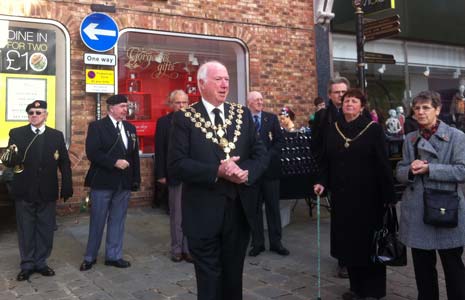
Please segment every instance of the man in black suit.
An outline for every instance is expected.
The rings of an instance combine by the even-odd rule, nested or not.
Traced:
[[[331,79],[328,84],[328,97],[330,100],[327,107],[316,112],[314,122],[312,128],[312,136],[311,149],[317,161],[317,163],[321,165],[320,161],[323,153],[323,147],[325,144],[327,133],[330,128],[342,114],[342,97],[350,87],[350,82],[344,77],[336,77],[338,78]],[[338,261],[338,266],[337,275],[341,278],[348,278],[348,272],[343,261]]]
[[[131,192],[139,189],[140,183],[140,172],[139,149],[135,126],[125,121],[128,111],[127,98],[123,95],[114,95],[106,99],[108,114],[105,118],[93,122],[89,124],[86,142],[86,154],[91,163],[85,181],[85,186],[91,187],[90,196],[92,202],[89,229],[89,234],[86,252],[79,270],[84,271],[89,270],[96,261],[105,225],[107,222],[107,231],[105,251],[105,265],[121,268],[126,268],[130,266],[130,262],[123,259],[123,247],[124,225],[129,200]]]
[[[168,190],[170,217],[171,249],[171,260],[178,263],[184,259],[188,262],[193,262],[189,253],[187,243],[187,238],[183,233],[181,225],[182,221],[181,203],[182,189],[182,184],[178,179],[174,178],[168,174],[167,163],[169,137],[169,133],[172,121],[173,113],[187,107],[188,103],[188,95],[182,90],[173,90],[169,96],[169,105],[174,111],[158,119],[156,128],[155,143],[155,179],[161,184],[168,185]]]
[[[270,157],[270,163],[265,173],[257,184],[258,191],[257,211],[255,226],[252,226],[252,248],[249,252],[249,256],[256,256],[265,250],[263,215],[262,209],[263,203],[265,203],[266,217],[267,221],[270,250],[284,256],[290,253],[281,243],[282,231],[280,209],[280,201],[279,197],[280,193],[280,156],[281,150],[284,144],[284,139],[277,116],[271,113],[263,111],[263,96],[258,91],[251,91],[248,96],[247,102],[254,121],[257,133],[266,146]]]
[[[202,100],[185,109],[174,114],[169,148],[168,167],[169,171],[183,182],[182,196],[183,230],[187,237],[190,252],[194,260],[199,300],[242,300],[242,272],[249,236],[248,217],[253,217],[255,210],[252,186],[263,173],[267,165],[266,149],[255,133],[255,127],[249,110],[244,106],[232,103],[225,103],[229,90],[229,76],[226,67],[217,61],[204,63],[199,69],[197,77]]]
[[[9,134],[9,151],[18,152],[11,161],[3,161],[8,167],[12,167],[15,173],[12,184],[12,195],[15,201],[19,248],[21,259],[21,270],[17,277],[18,281],[28,280],[32,273],[37,272],[45,276],[52,276],[56,273],[48,266],[46,261],[52,251],[56,212],[56,201],[58,197],[58,184],[57,169],[61,170],[61,196],[65,201],[73,195],[72,176],[69,157],[62,132],[49,127],[45,125],[48,114],[46,101],[36,100],[27,106],[26,111],[28,115],[29,124],[24,126],[12,129]]]

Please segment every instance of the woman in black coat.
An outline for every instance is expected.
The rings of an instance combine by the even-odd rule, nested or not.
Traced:
[[[363,116],[362,112],[367,103],[365,96],[357,89],[349,89],[342,98],[342,105],[343,117],[339,118],[329,129],[322,160],[321,170],[314,188],[315,194],[321,194],[326,187],[331,195],[331,255],[344,263],[348,268],[351,291],[344,294],[343,299],[362,299],[366,297],[381,298],[386,296],[386,270],[384,265],[374,264],[371,259],[373,235],[375,231],[381,227],[385,204],[394,201],[393,177],[385,146],[383,130],[378,124]]]

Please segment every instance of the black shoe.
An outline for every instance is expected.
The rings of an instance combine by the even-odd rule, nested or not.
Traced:
[[[265,251],[265,247],[263,246],[253,246],[251,250],[250,250],[248,255],[254,257],[258,256],[261,252]]]
[[[112,260],[107,260],[105,261],[105,265],[109,266],[113,266],[119,268],[127,268],[131,266],[130,262],[123,259],[119,259],[114,261]]]
[[[92,268],[93,265],[96,264],[96,259],[94,259],[94,260],[90,262],[85,260],[82,262],[79,269],[81,270],[79,271],[86,271]]]
[[[289,250],[288,250],[284,247],[282,245],[278,245],[276,246],[272,246],[270,247],[270,251],[271,251],[283,256],[286,256],[290,254]]]
[[[186,262],[190,263],[194,263],[193,257],[188,253],[184,253],[183,252],[182,257]]]
[[[183,258],[182,254],[172,254],[171,257],[171,261],[176,262],[180,262],[184,259]]]
[[[21,270],[19,274],[18,274],[16,279],[18,280],[16,281],[24,281],[29,280],[31,274],[32,276],[33,272],[32,270]]]
[[[349,278],[349,276],[348,272],[347,267],[343,266],[338,266],[337,275],[340,278]]]
[[[51,268],[49,266],[45,266],[45,267],[38,269],[35,270],[35,271],[43,276],[50,277],[55,275],[55,271]]]

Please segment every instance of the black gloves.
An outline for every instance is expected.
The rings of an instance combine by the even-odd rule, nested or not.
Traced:
[[[132,184],[131,191],[138,191],[140,186],[140,183],[136,182],[135,182]]]
[[[70,188],[63,188],[61,191],[61,199],[62,197],[65,203],[69,198],[71,198],[73,195],[73,189],[72,187]]]

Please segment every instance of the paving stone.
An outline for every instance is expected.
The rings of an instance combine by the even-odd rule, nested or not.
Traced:
[[[265,286],[267,287],[262,287],[252,290],[256,293],[262,296],[269,298],[275,298],[289,294],[288,292],[282,289],[277,288],[272,286]]]
[[[132,294],[136,299],[141,300],[164,300],[169,299],[158,292],[159,291],[153,290],[145,290],[143,291],[139,291],[135,292]]]
[[[68,293],[64,290],[53,290],[55,291],[42,292],[38,295],[42,296],[43,299],[51,299],[49,300],[56,299],[62,299],[70,296],[68,291]]]
[[[194,294],[190,293],[182,293],[184,294],[180,294],[172,298],[174,300],[196,300],[197,298],[198,297]]]

